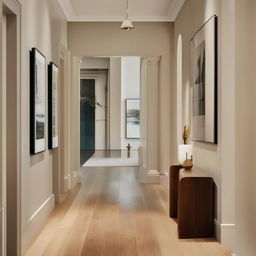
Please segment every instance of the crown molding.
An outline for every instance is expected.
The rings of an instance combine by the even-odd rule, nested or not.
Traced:
[[[124,16],[79,16],[73,15],[75,16],[69,16],[69,17],[68,21],[71,22],[121,22],[124,20]],[[131,16],[128,18],[134,22],[171,22],[172,20],[167,16]]]
[[[177,18],[182,8],[185,3],[186,0],[173,0],[169,8],[168,15],[172,21],[175,21]]]
[[[122,22],[124,18],[124,16],[89,16],[84,16],[76,15],[76,14],[72,5],[69,0],[58,0],[60,6],[68,22]],[[135,22],[171,22],[175,21],[186,0],[173,0],[169,8],[167,16],[130,16],[130,19]]]
[[[73,7],[68,0],[58,0],[58,2],[68,22],[70,19],[70,18],[74,16],[75,14]]]

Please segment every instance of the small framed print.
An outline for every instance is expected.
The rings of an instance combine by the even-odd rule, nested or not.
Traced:
[[[37,154],[46,150],[46,59],[42,53],[38,50],[36,48],[32,48],[30,52],[30,154]]]
[[[58,105],[59,101],[58,94],[59,96],[59,89],[58,68],[52,61],[48,66],[48,118],[49,116],[48,125],[48,136],[49,142],[48,140],[49,149],[59,148],[59,128],[58,115],[59,109]]]

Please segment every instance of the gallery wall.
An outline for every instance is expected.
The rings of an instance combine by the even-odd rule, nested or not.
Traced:
[[[43,153],[33,156],[30,155],[30,131],[29,127],[30,121],[30,113],[29,96],[30,98],[29,86],[30,82],[29,77],[29,52],[32,47],[36,47],[46,56],[47,62],[53,61],[59,65],[59,48],[60,44],[65,48],[67,41],[67,22],[60,8],[57,0],[27,0],[22,2],[22,86],[22,116],[21,120],[22,124],[22,226],[23,248],[27,246],[32,237],[37,233],[49,213],[53,209],[55,202],[53,192],[53,152],[48,149]]]
[[[190,68],[191,50],[190,45],[190,41],[196,32],[214,15],[218,15],[218,57],[217,61],[218,65],[218,144],[213,144],[196,142],[192,142],[193,148],[194,164],[213,177],[216,185],[215,192],[215,221],[216,235],[219,240],[233,249],[234,248],[235,206],[235,148],[235,98],[234,69],[235,65],[234,54],[234,30],[235,26],[234,9],[234,1],[206,0],[187,0],[175,23],[175,58],[182,56],[182,60],[175,59],[175,63],[183,63],[180,71],[176,64],[175,71],[175,85],[172,92],[172,131],[177,135],[172,137],[172,151],[173,162],[177,161],[177,146],[180,142],[182,131],[176,129],[187,125],[191,127],[191,86],[190,81],[191,77]],[[182,107],[182,113],[177,107],[180,103]],[[181,99],[177,99],[177,95],[181,95]],[[176,52],[181,47],[181,52]],[[178,40],[182,44],[178,46]],[[176,75],[182,73],[181,77]],[[182,124],[179,124],[181,118]],[[182,88],[176,86],[182,86]]]
[[[139,99],[140,97],[140,57],[122,57],[122,68],[121,73],[122,71],[121,94],[121,149],[122,149],[126,150],[127,148],[128,143],[131,145],[132,149],[137,150],[140,145],[140,139],[127,139],[126,136],[126,99]]]
[[[171,161],[170,160],[170,142],[170,137],[171,133],[170,129],[171,89],[171,77],[173,48],[173,24],[168,22],[136,23],[136,29],[133,31],[121,31],[119,22],[109,22],[105,23],[101,22],[72,22],[68,24],[68,48],[74,55],[81,56],[141,56],[150,57],[161,56],[160,69],[159,96],[161,99],[160,103],[159,124],[160,131],[159,134],[160,148],[159,153],[160,161],[160,169],[165,172],[168,172]],[[119,146],[120,144],[120,138],[118,133],[117,135],[119,138]]]

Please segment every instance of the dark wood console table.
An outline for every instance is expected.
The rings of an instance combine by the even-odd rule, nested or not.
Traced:
[[[177,218],[178,216],[178,193],[179,175],[180,169],[184,168],[179,164],[175,164],[170,167],[169,178],[169,197],[170,201],[169,202],[169,212],[170,218]]]
[[[213,237],[213,223],[214,185],[213,178],[209,176],[202,171],[195,168],[191,171],[187,171],[182,169],[181,165],[175,165],[170,168],[170,218],[178,218],[178,232],[179,238],[198,238]]]

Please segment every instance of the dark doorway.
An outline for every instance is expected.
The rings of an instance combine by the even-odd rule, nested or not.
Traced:
[[[95,151],[95,79],[81,79],[81,90],[80,94],[81,98],[80,107],[80,142],[80,146],[81,152],[83,152],[84,157],[89,159],[94,153]]]

